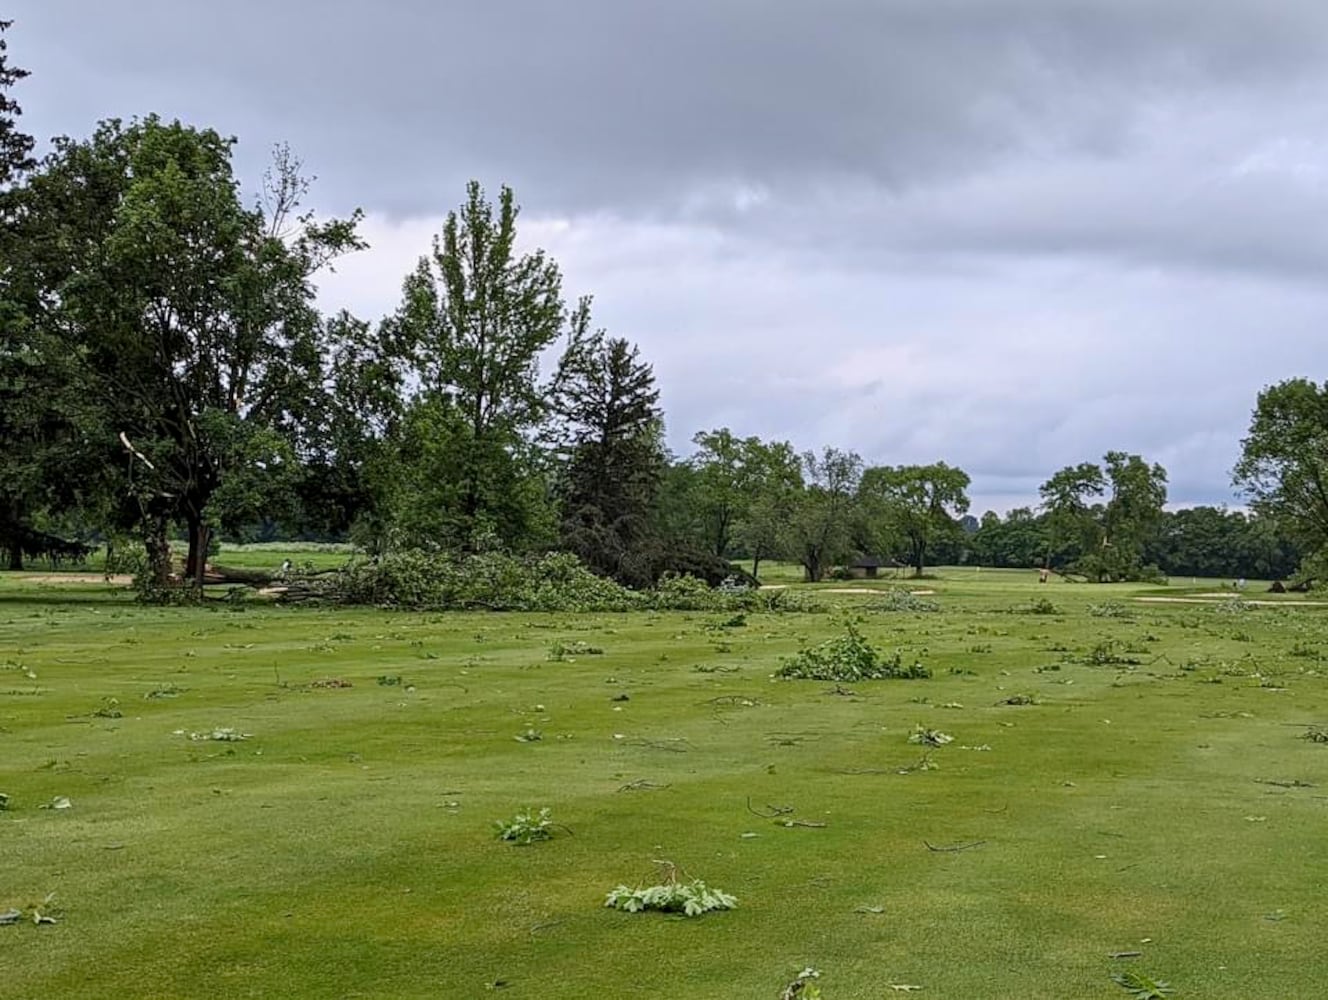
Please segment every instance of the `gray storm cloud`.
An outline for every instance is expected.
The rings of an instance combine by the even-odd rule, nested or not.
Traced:
[[[326,283],[324,298],[372,317],[391,307],[401,276],[469,177],[513,184],[526,207],[527,234],[564,262],[570,292],[595,291],[600,321],[640,343],[659,373],[676,450],[698,429],[729,422],[737,431],[852,447],[872,461],[952,460],[973,473],[977,505],[1034,498],[1037,483],[1056,467],[1123,446],[1169,465],[1176,500],[1229,501],[1227,474],[1256,391],[1267,381],[1320,371],[1328,298],[1319,289],[1326,262],[1328,4],[1246,0],[828,0],[815,4],[757,0],[424,2],[128,0],[19,0],[9,38],[12,58],[35,74],[21,86],[27,126],[39,135],[86,133],[97,118],[158,112],[239,135],[241,171],[256,177],[269,144],[287,139],[318,175],[317,200],[329,212],[364,206],[375,248]]]

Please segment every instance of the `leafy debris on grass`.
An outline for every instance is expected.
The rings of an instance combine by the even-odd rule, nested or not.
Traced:
[[[845,621],[845,634],[804,649],[786,660],[775,675],[783,678],[846,682],[881,679],[922,679],[931,677],[931,671],[920,662],[905,664],[900,650],[889,656],[872,646],[860,632],[853,621]]]
[[[654,910],[667,913],[679,913],[686,917],[695,917],[707,912],[733,909],[737,904],[737,898],[718,889],[711,888],[700,878],[684,883],[675,879],[658,885],[641,888],[631,888],[620,884],[606,895],[605,907],[632,913]]]
[[[1112,975],[1111,979],[1124,989],[1132,994],[1135,1000],[1164,1000],[1174,994],[1174,990],[1167,982],[1150,978],[1134,971],[1126,971]]]
[[[512,820],[499,820],[495,821],[497,839],[519,846],[527,846],[534,843],[552,839],[553,833],[550,807],[543,807],[536,812],[529,808],[518,812]]]

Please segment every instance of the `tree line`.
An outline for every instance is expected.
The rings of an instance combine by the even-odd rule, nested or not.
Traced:
[[[291,537],[349,540],[372,554],[405,550],[574,554],[595,572],[641,588],[669,573],[689,573],[715,582],[735,572],[731,562],[794,559],[813,582],[863,557],[923,572],[928,565],[961,561],[998,566],[1048,566],[1096,580],[1139,579],[1155,573],[1283,576],[1328,539],[1328,500],[1317,472],[1328,424],[1325,394],[1308,382],[1261,400],[1236,480],[1253,500],[1254,514],[1202,509],[1167,513],[1165,470],[1124,451],[1059,471],[1041,486],[1041,508],[971,517],[968,474],[945,463],[867,467],[859,455],[829,446],[813,453],[721,428],[697,433],[687,457],[668,453],[654,372],[635,345],[596,326],[591,296],[569,297],[558,264],[543,252],[518,250],[519,205],[505,186],[493,199],[474,181],[403,285],[397,309],[375,322],[317,307],[316,280],[341,257],[365,249],[358,211],[345,219],[321,219],[307,208],[310,183],[298,158],[279,147],[257,191],[246,194],[232,170],[235,141],[210,130],[152,116],[100,122],[87,138],[58,137],[39,161],[10,90],[28,75],[10,63],[0,28],[0,542],[12,569],[36,554],[58,555],[89,537],[142,550],[147,578],[164,586],[172,574],[171,538],[187,540],[182,577],[199,585],[216,538]],[[1300,419],[1298,436],[1284,437],[1286,419]],[[558,359],[550,372],[539,363],[552,350]]]

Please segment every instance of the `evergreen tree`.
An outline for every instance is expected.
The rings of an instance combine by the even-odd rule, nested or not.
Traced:
[[[558,485],[563,545],[594,569],[634,587],[653,583],[657,558],[655,511],[665,464],[662,442],[662,418],[652,369],[625,339],[606,339],[602,330],[590,334],[588,301],[583,301],[574,318],[572,338],[561,360],[554,392],[554,408],[560,423],[564,461]]]

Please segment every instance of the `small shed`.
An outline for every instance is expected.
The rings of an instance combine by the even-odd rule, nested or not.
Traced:
[[[880,568],[887,565],[886,561],[873,556],[864,556],[849,566],[855,577],[870,579],[878,578]]]

